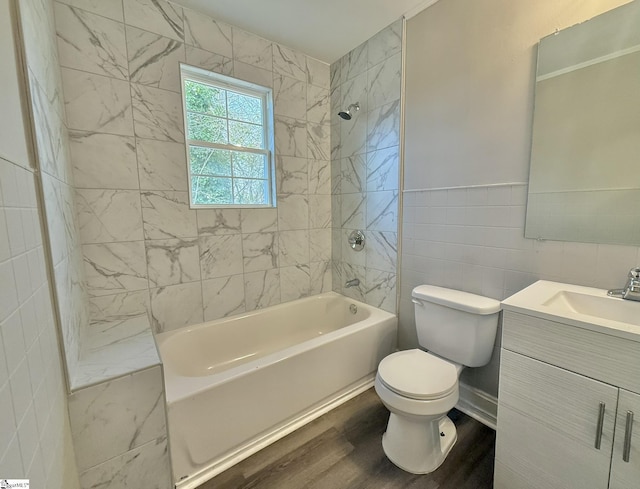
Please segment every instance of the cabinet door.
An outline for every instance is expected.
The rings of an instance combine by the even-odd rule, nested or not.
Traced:
[[[494,489],[606,489],[608,485],[615,416],[618,393],[617,388],[507,350],[503,349],[501,363]],[[602,422],[602,435],[599,449],[595,448],[601,402],[605,405]]]
[[[621,389],[619,399],[611,471],[610,489],[640,489],[640,395],[629,392]],[[629,445],[628,462],[623,459],[626,439],[629,432]],[[628,415],[628,412],[633,412],[633,422]]]

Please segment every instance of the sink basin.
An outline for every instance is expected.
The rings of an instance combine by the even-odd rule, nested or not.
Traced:
[[[633,301],[607,296],[607,290],[548,281],[539,281],[506,299],[502,303],[503,309],[517,312],[600,332],[627,338],[636,341],[640,341],[640,302]]]
[[[577,313],[607,320],[636,324],[640,323],[640,303],[605,296],[603,297],[568,291],[562,291],[555,294],[543,304],[560,314],[565,313]]]

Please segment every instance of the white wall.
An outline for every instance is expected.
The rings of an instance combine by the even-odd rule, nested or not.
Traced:
[[[627,2],[618,0],[600,1],[584,0],[504,1],[442,0],[410,20],[407,25],[405,189],[418,191],[405,193],[400,318],[400,345],[405,349],[416,345],[410,293],[413,287],[422,283],[441,285],[502,299],[539,279],[546,279],[606,288],[623,286],[627,271],[640,260],[640,247],[529,240],[523,237],[533,105],[536,45],[542,37]],[[498,349],[489,366],[479,369],[466,369],[462,381],[493,395],[497,395]],[[496,187],[490,185],[510,182],[516,184]],[[448,190],[435,190],[440,187],[460,187]]]
[[[475,2],[468,0],[441,0],[410,20],[407,25],[407,60],[406,87],[407,91],[405,173],[406,189],[413,189],[527,180],[528,173],[537,42],[546,35],[585,20],[627,2],[627,0],[542,0],[534,2],[523,0],[491,0]]]

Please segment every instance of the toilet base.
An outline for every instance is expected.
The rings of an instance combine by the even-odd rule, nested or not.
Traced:
[[[435,471],[444,461],[457,440],[457,433],[454,423],[445,415],[439,419],[427,420],[422,418],[399,416],[391,412],[386,432],[382,438],[383,450],[390,461],[403,470],[416,474],[425,474]]]

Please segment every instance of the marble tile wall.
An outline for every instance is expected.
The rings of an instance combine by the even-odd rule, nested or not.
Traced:
[[[28,88],[30,92],[32,118],[44,198],[43,214],[46,219],[53,271],[53,279],[58,305],[59,319],[62,331],[67,369],[71,374],[76,370],[79,357],[81,331],[87,327],[89,315],[81,247],[75,209],[75,191],[69,153],[69,148],[58,56],[55,44],[54,6],[52,0],[27,0],[20,3],[20,17],[28,75]]]
[[[332,192],[332,231],[333,289],[353,298],[392,312],[396,312],[396,285],[398,250],[400,109],[403,20],[398,20],[333,64],[330,73]],[[366,239],[365,249],[360,252],[352,251],[347,242],[350,232],[363,229]],[[361,108],[350,121],[343,120],[336,114],[357,102]],[[354,278],[360,279],[360,287],[344,288],[344,282]]]
[[[51,285],[48,279],[43,234],[41,226],[42,212],[38,205],[36,177],[27,153],[23,151],[24,159],[10,161],[0,157],[0,470],[3,478],[30,479],[32,487],[45,487],[53,489],[79,488],[69,423],[63,365],[60,355],[55,313],[51,298]],[[23,115],[18,105],[16,113],[0,103],[0,113],[21,128]],[[6,146],[20,145],[18,141],[6,141],[0,148],[0,155],[22,153]],[[0,33],[0,43],[10,45],[15,41],[11,28]],[[0,16],[7,15],[8,3],[1,3]],[[8,70],[15,65],[9,59],[5,66]],[[10,93],[17,100],[21,99],[21,93]]]
[[[70,131],[70,154],[76,186],[77,217],[91,310],[116,318],[125,302],[128,310],[149,311],[156,333],[331,290],[331,193],[329,97],[329,66],[293,50],[163,0],[126,0],[105,5],[91,0],[61,0],[54,3],[67,119]],[[178,63],[183,62],[274,88],[277,187],[277,209],[190,210],[189,206]]]
[[[115,489],[131,487],[147,487],[159,489],[171,489],[172,485],[166,426],[165,401],[161,366],[155,367],[75,391],[69,398],[69,408],[73,440],[77,455],[76,459],[82,488],[108,487]]]
[[[15,382],[10,387],[21,396],[14,404],[20,454],[10,453],[12,464],[21,453],[25,474],[38,487],[125,487],[129,480],[154,472],[150,480],[159,481],[156,487],[170,487],[171,479],[167,454],[163,383],[159,366],[155,370],[155,377],[136,373],[135,395],[120,386],[126,381],[120,379],[75,392],[70,398],[71,420],[66,405],[67,384],[59,369],[51,368],[51,357],[59,358],[53,320],[46,321],[46,310],[52,313],[47,289],[43,286],[37,301],[31,304],[31,317],[22,312],[12,315],[11,328],[27,327],[31,321],[54,332],[48,343],[33,341],[36,332],[32,330],[28,342],[26,332],[24,345],[31,348],[20,372],[31,376],[20,390]],[[108,308],[104,303],[92,304],[100,332],[109,324],[109,332],[89,339],[89,302],[86,288],[95,278],[86,276],[77,209],[71,155],[73,150],[66,121],[69,116],[62,96],[62,81],[55,42],[56,36],[54,13],[60,7],[49,0],[30,0],[19,3],[28,70],[31,107],[43,195],[43,212],[47,226],[52,273],[70,385],[89,373],[82,365],[87,353],[103,345],[95,344],[112,338],[117,323],[108,320],[119,319],[121,323],[132,324],[133,312],[126,302]],[[13,272],[22,291],[37,284],[39,274],[45,276],[45,259],[29,251]],[[51,402],[60,411],[51,416],[48,444],[39,446],[35,431],[41,424],[46,427],[46,410]],[[23,219],[24,242],[34,237],[33,223]],[[71,58],[82,64],[88,60],[60,49],[61,60]],[[114,356],[120,368],[129,364],[118,349]],[[106,40],[72,38],[71,42],[100,44]],[[22,214],[10,209],[11,227],[15,229],[21,223],[12,218]],[[157,357],[147,322],[141,326],[146,329],[157,365]],[[14,180],[21,183],[17,191],[30,189],[18,175]],[[111,65],[110,54],[100,64],[106,71]],[[27,395],[29,389],[37,396],[30,408]],[[86,433],[101,426],[106,430],[98,435]],[[6,330],[7,338],[18,347],[17,338]],[[93,395],[90,407],[80,401]],[[94,168],[78,178],[91,178]],[[27,200],[32,193],[35,206],[35,192],[23,192]],[[27,416],[20,422],[20,415],[28,406]],[[80,17],[81,21],[91,25],[92,19]],[[118,154],[120,147],[112,146],[112,154]],[[19,235],[10,229],[10,240]],[[87,378],[86,383],[95,383],[97,378]],[[61,23],[75,21],[64,16]],[[91,158],[91,150],[81,157]],[[114,358],[103,360],[107,366]],[[71,446],[75,446],[76,464]],[[101,417],[90,418],[98,411]],[[44,318],[37,317],[40,308]],[[55,461],[55,469],[51,468],[51,460]],[[132,337],[130,331],[122,337]],[[56,400],[62,398],[62,408]],[[100,227],[94,233],[104,232]],[[63,455],[70,460],[60,460]]]

